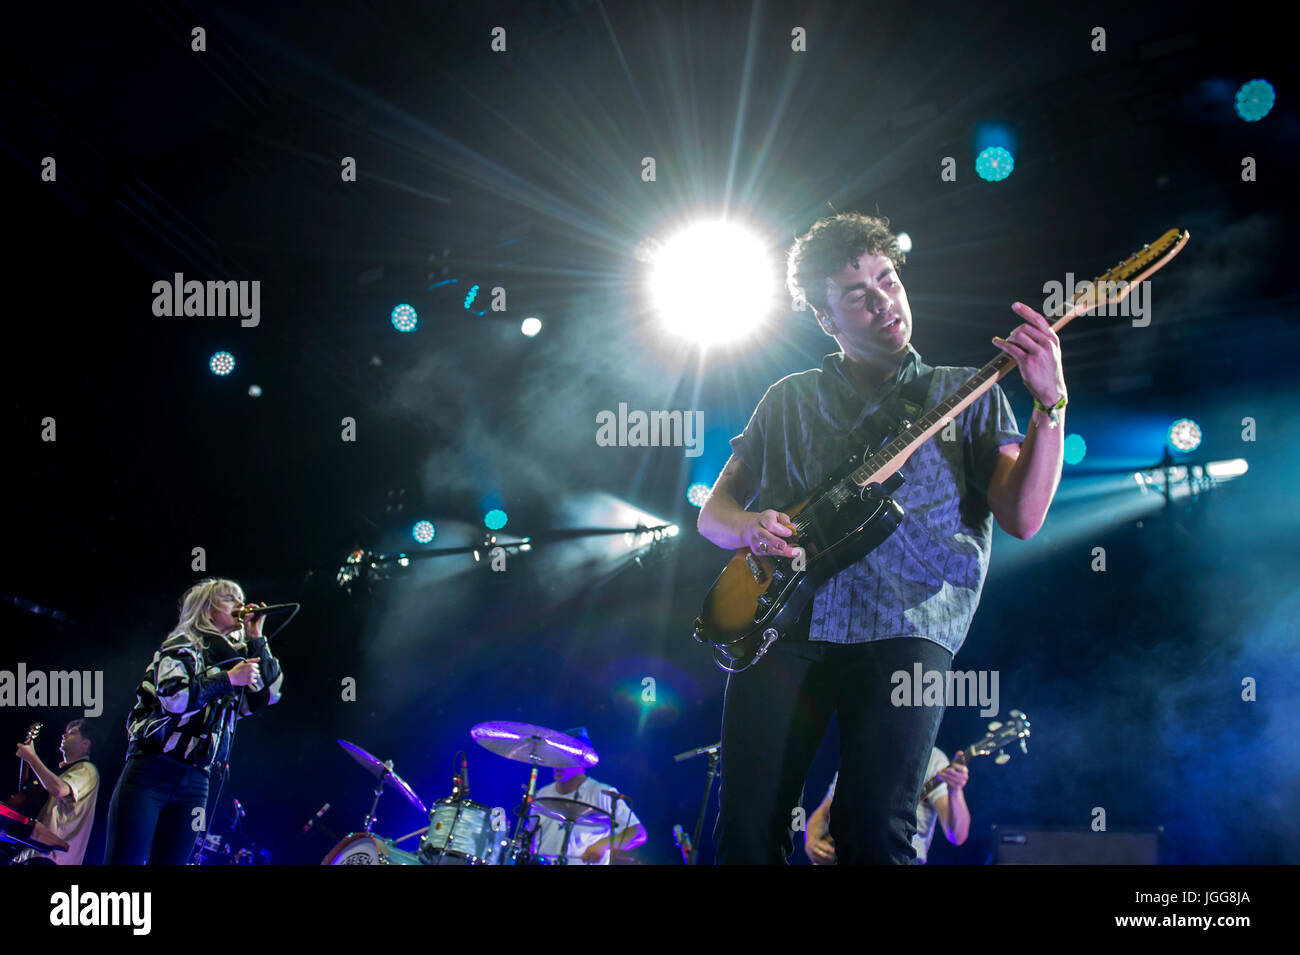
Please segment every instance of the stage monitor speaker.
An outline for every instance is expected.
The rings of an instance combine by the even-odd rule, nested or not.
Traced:
[[[1087,827],[1069,828],[1025,827],[993,825],[993,864],[1010,865],[1018,864],[1111,865],[1158,865],[1163,827],[1148,830],[1094,831]]]

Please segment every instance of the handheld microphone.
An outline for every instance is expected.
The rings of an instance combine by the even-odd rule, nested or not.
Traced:
[[[299,834],[303,835],[307,834],[314,826],[325,814],[331,808],[331,804],[326,802],[304,826]]]
[[[242,621],[252,617],[268,615],[295,609],[299,607],[298,603],[269,604],[262,607],[242,607],[231,615]]]
[[[607,795],[616,800],[621,799],[630,805],[630,800],[623,794],[616,790],[608,789],[604,789],[600,791],[606,795]]]
[[[673,827],[673,833],[674,841],[682,853],[683,861],[685,864],[689,864],[692,848],[692,844],[690,838],[685,832],[682,825],[678,824]]]
[[[467,798],[470,794],[470,785],[466,757],[462,753],[461,766],[461,780],[464,791],[463,795]]]

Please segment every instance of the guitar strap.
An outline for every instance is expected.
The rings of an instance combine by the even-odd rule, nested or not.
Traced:
[[[877,448],[905,421],[915,422],[926,412],[925,404],[934,368],[918,361],[917,374],[900,386],[895,386],[879,407],[864,419],[850,434],[858,444],[864,444],[873,449]]]

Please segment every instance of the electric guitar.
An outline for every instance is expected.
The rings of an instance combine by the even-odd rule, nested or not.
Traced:
[[[996,753],[995,764],[1003,765],[1010,760],[1011,755],[1001,751],[1013,742],[1019,739],[1022,752],[1027,754],[1027,745],[1025,741],[1030,735],[1030,724],[1026,716],[1019,710],[1013,709],[1009,712],[1009,722],[1005,724],[995,721],[988,725],[988,732],[979,740],[971,744],[956,754],[950,765],[967,765],[971,759]],[[918,805],[944,781],[937,775],[928,780],[922,788],[918,797]]]
[[[36,817],[47,800],[47,794],[33,771],[26,762],[19,759],[19,790],[6,800],[6,805],[26,816]],[[43,722],[37,721],[28,727],[23,744],[30,745],[34,743],[43,728]]]
[[[777,639],[785,635],[821,585],[874,550],[901,524],[905,511],[889,496],[904,482],[899,468],[923,444],[1009,372],[1017,362],[1003,351],[916,422],[903,421],[898,432],[881,448],[854,455],[803,500],[780,510],[792,518],[795,531],[786,543],[805,549],[800,559],[754,554],[747,548],[737,550],[707,593],[702,612],[694,621],[693,638],[711,647],[715,663],[727,673],[741,672],[759,660]],[[1098,307],[1116,304],[1128,296],[1136,285],[1170,262],[1190,238],[1187,230],[1171,229],[1091,282],[1078,286],[1068,309],[1050,325],[1056,333],[1078,316]]]

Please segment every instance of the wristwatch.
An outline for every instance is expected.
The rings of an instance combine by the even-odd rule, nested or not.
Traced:
[[[1049,427],[1055,429],[1059,423],[1059,412],[1066,407],[1068,396],[1063,394],[1059,401],[1052,406],[1048,406],[1039,401],[1036,397],[1033,400],[1034,408],[1045,413],[1049,416]]]

